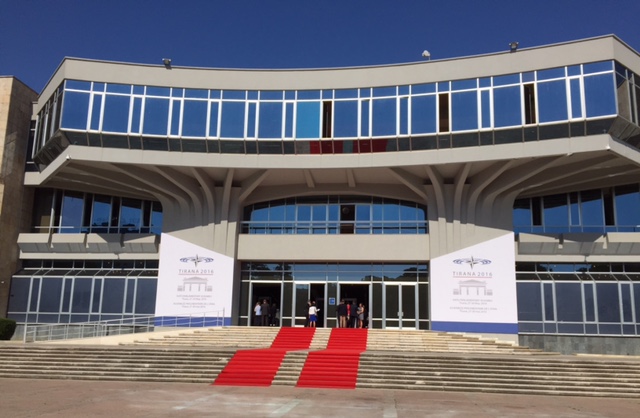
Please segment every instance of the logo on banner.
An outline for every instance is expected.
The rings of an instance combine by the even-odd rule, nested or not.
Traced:
[[[452,289],[453,295],[460,296],[493,296],[493,290],[487,287],[487,282],[479,279],[485,279],[492,278],[492,272],[474,270],[474,266],[477,265],[483,266],[491,264],[491,260],[471,256],[470,258],[462,258],[453,260],[452,263],[459,265],[468,265],[471,271],[454,271],[452,277],[454,279],[469,279],[458,281],[458,287]]]
[[[197,267],[201,264],[213,263],[214,259],[210,257],[202,257],[196,254],[195,256],[179,258],[180,262],[185,263],[193,263],[194,268],[179,268],[179,274],[182,279],[181,283],[177,287],[177,292],[204,293],[208,293],[213,291],[213,287],[209,282],[209,278],[213,277],[214,270],[210,268]]]

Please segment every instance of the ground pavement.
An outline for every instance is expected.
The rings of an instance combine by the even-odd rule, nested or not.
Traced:
[[[368,418],[441,417],[578,417],[582,418],[603,417],[637,417],[640,409],[640,399],[628,399],[514,395],[396,390],[366,390],[309,389],[286,387],[234,387],[193,384],[19,379],[0,379],[0,416],[13,418],[30,417],[127,417],[283,417],[364,417]]]

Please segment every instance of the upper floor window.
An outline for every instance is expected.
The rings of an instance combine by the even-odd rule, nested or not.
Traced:
[[[322,196],[324,197],[301,197],[254,204],[245,208],[242,233],[255,234],[425,234],[427,230],[426,207],[415,203],[390,199],[370,197]]]

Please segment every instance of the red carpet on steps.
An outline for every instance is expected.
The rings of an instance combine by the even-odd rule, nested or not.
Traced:
[[[282,363],[287,351],[293,350],[308,349],[315,332],[315,328],[298,328],[282,327],[269,349],[243,350],[238,350],[216,379],[212,385],[241,386],[270,386]]]
[[[366,350],[367,340],[367,329],[336,328],[332,330],[326,350],[309,353],[297,384],[298,387],[355,389],[357,381],[360,354]]]

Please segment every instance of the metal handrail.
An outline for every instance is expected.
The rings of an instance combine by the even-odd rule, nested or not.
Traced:
[[[171,316],[139,316],[109,320],[87,322],[69,323],[43,324],[31,325],[24,323],[23,343],[31,342],[59,340],[77,339],[149,332],[153,331],[158,327],[176,327],[185,328],[208,327],[221,327],[225,325],[225,310]]]

